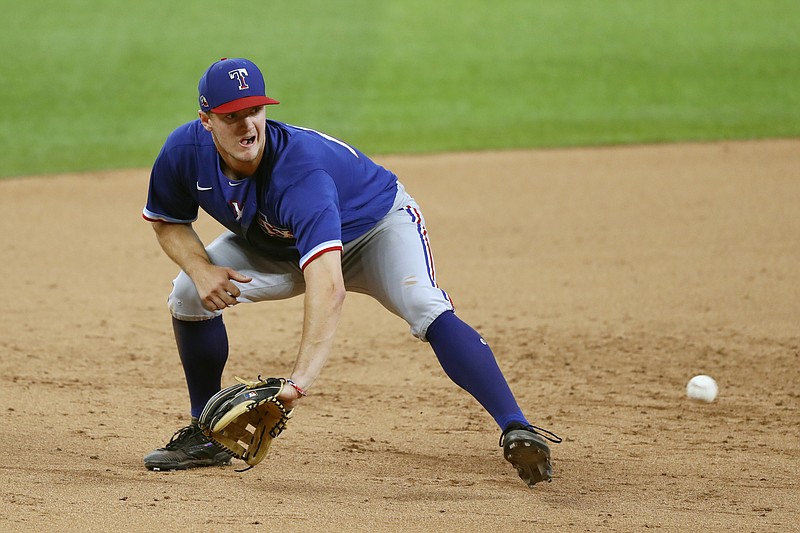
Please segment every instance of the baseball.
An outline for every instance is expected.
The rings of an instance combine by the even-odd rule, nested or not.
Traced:
[[[717,396],[718,390],[718,386],[715,380],[711,377],[707,375],[697,375],[690,380],[687,385],[687,396],[692,399],[705,401],[706,402],[713,402]]]

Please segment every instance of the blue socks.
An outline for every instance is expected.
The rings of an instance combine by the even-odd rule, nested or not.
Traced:
[[[494,419],[503,431],[510,423],[517,422],[528,425],[496,361],[492,350],[474,329],[462,321],[450,310],[442,314],[429,326],[426,336],[442,367],[451,380],[472,395]],[[199,417],[208,399],[220,390],[222,374],[228,357],[228,337],[221,315],[213,319],[194,322],[172,319],[177,347],[184,370],[190,398],[192,417]]]
[[[198,321],[182,321],[172,318],[173,329],[179,354],[183,367],[189,392],[192,417],[198,418],[208,400],[221,389],[221,378],[228,356],[228,339],[225,326],[221,315],[210,320]]]
[[[434,320],[427,330],[426,336],[442,367],[450,379],[473,396],[495,420],[502,431],[512,422],[528,423],[517,403],[498,365],[491,349],[483,338],[471,327],[462,321],[451,311],[446,311]]]

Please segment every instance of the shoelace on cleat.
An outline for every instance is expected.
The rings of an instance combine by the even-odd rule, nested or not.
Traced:
[[[195,436],[199,432],[201,431],[199,427],[195,425],[189,425],[176,431],[168,443],[166,444],[165,449],[171,450],[180,448],[185,442]]]

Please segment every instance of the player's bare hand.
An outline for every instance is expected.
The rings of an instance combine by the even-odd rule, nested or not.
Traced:
[[[237,298],[241,295],[241,291],[234,282],[245,283],[252,281],[250,277],[228,267],[223,267],[215,265],[209,265],[200,272],[195,272],[193,279],[204,307],[211,311],[222,310],[237,303]]]

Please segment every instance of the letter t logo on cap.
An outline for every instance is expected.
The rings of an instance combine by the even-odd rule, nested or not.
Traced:
[[[236,79],[239,83],[239,90],[246,90],[250,88],[246,81],[246,78],[249,74],[245,68],[240,68],[227,72],[231,80]]]

